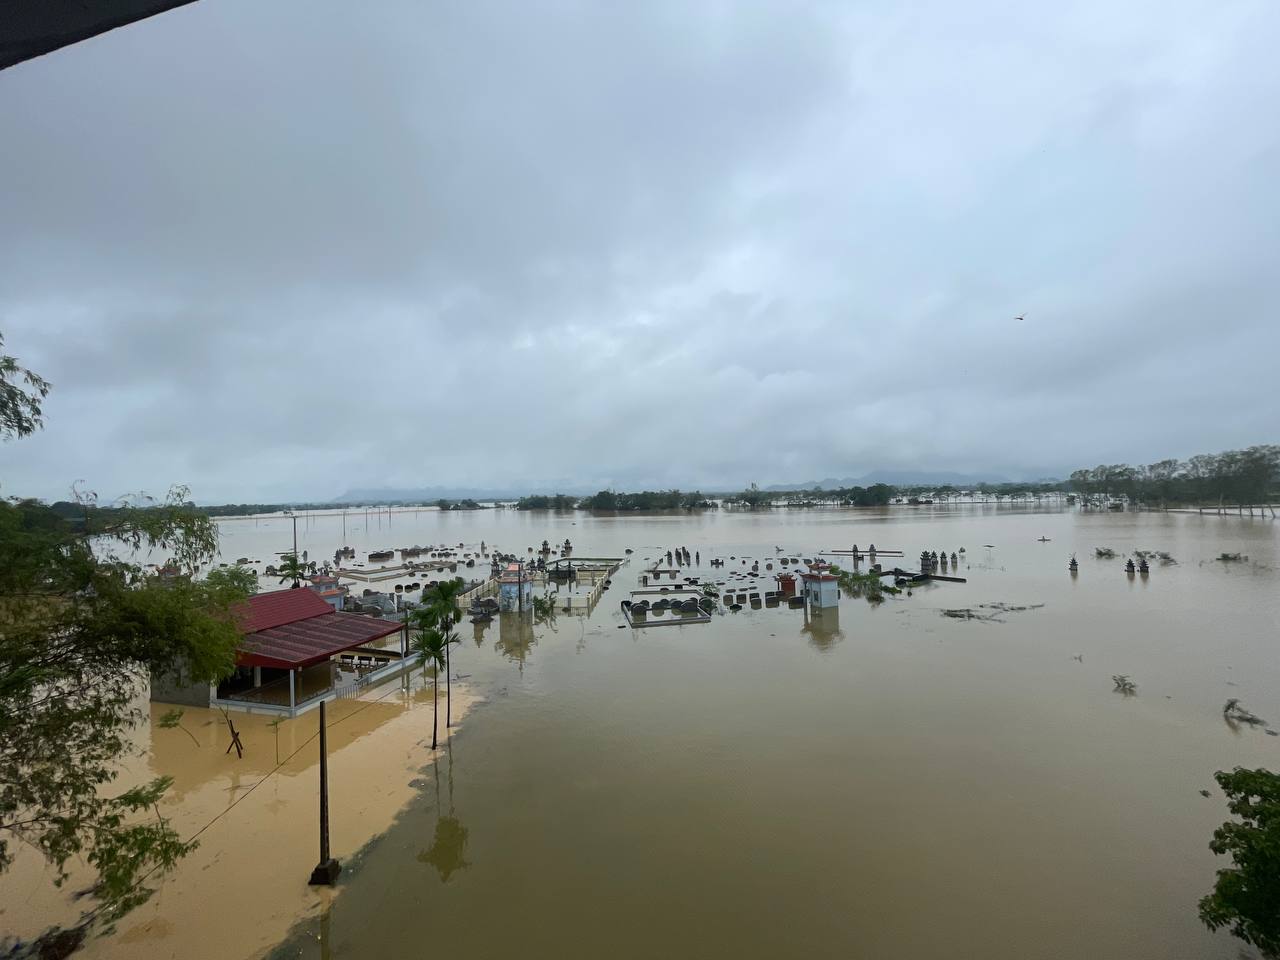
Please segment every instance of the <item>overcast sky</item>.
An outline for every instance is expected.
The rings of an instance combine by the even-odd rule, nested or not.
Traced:
[[[1142,461],[1280,440],[1280,56],[1280,3],[1258,2],[909,3],[675,2],[200,2],[0,72],[0,325],[9,351],[54,382],[42,435],[0,445],[2,492],[60,498],[78,478],[105,496],[186,482],[201,501],[331,497],[351,487],[391,485],[733,487],[911,468],[1044,477],[1099,462]]]

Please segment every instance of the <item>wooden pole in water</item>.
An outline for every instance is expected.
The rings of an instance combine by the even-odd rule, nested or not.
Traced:
[[[325,700],[319,704],[320,794],[320,859],[309,880],[309,885],[333,885],[341,870],[339,862],[330,856],[329,819],[327,764],[327,745]]]

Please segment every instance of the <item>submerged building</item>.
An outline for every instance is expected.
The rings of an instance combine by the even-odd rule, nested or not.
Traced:
[[[803,587],[803,596],[812,610],[838,606],[839,592],[837,577],[831,573],[829,564],[816,560],[805,573],[799,574]]]
[[[532,609],[533,587],[533,578],[520,561],[513,561],[506,564],[498,578],[499,594],[499,604],[501,612],[515,612]]]
[[[286,589],[253,596],[233,612],[243,636],[232,675],[216,684],[182,682],[180,665],[164,673],[152,672],[151,699],[158,702],[272,713],[294,716],[329,700],[397,675],[413,663],[407,647],[407,627],[402,622],[338,611],[318,592],[310,589]]]

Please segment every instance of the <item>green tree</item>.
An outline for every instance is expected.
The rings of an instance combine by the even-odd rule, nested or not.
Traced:
[[[257,574],[250,568],[238,565],[219,567],[210,570],[206,576],[206,584],[213,589],[226,590],[233,594],[241,594],[246,597],[256,594],[259,588]]]
[[[424,620],[441,631],[445,639],[444,650],[444,666],[446,674],[446,728],[451,726],[451,670],[449,648],[459,640],[453,632],[453,628],[460,618],[458,603],[459,598],[463,592],[463,584],[460,580],[455,579],[441,582],[429,590],[424,592]]]
[[[277,573],[280,577],[280,583],[286,583],[289,579],[293,581],[293,589],[301,586],[300,580],[307,575],[307,564],[303,563],[294,553],[287,553],[281,556],[281,562],[277,568]]]
[[[120,761],[131,749],[131,734],[147,714],[136,705],[151,672],[174,672],[184,681],[214,682],[231,672],[240,638],[229,609],[246,596],[235,583],[192,579],[194,571],[217,555],[217,528],[207,516],[191,508],[186,488],[173,488],[164,502],[98,507],[93,494],[77,495],[75,517],[68,517],[33,499],[0,500],[0,872],[12,865],[14,842],[38,850],[51,865],[54,885],[65,883],[69,861],[82,861],[97,872],[92,890],[97,902],[73,929],[47,934],[40,948],[54,944],[64,952],[77,946],[94,920],[113,921],[151,895],[145,880],[169,869],[195,845],[182,840],[158,811],[169,780],[161,777],[124,792],[112,792]],[[42,425],[40,405],[49,385],[8,357],[0,357],[0,437],[24,437]],[[137,559],[154,550],[168,556],[163,574],[150,573]]]
[[[173,505],[117,513],[110,526],[95,527],[92,507],[87,508],[88,529],[76,529],[35,501],[0,502],[0,780],[0,871],[10,865],[14,840],[38,849],[54,867],[54,883],[64,882],[67,862],[80,858],[97,870],[98,913],[113,920],[147,898],[151,891],[140,882],[153,873],[169,869],[190,849],[159,814],[158,803],[169,783],[166,777],[115,795],[103,788],[116,778],[119,760],[130,750],[130,734],[145,716],[136,701],[152,670],[177,672],[183,680],[214,682],[232,671],[239,635],[227,608],[247,595],[232,585],[190,579],[195,562],[212,558],[217,534],[210,520]],[[167,547],[185,560],[177,577],[149,574],[137,563],[109,555],[112,543],[130,548]]]
[[[43,425],[41,402],[48,394],[50,386],[47,381],[20,365],[16,358],[0,353],[0,440],[28,436]],[[5,342],[0,333],[0,349]]]
[[[439,629],[429,617],[426,609],[415,610],[412,620],[418,632],[414,640],[414,648],[418,654],[418,662],[425,668],[430,665],[432,671],[433,693],[433,724],[432,749],[436,750],[438,739],[438,671],[445,663],[448,645],[445,632]]]
[[[753,482],[747,489],[730,498],[731,502],[740,503],[753,509],[769,505],[772,499],[772,495],[759,489],[757,484]]]
[[[1232,934],[1261,950],[1267,957],[1280,957],[1280,776],[1264,769],[1237,768],[1230,772],[1217,771],[1215,779],[1228,797],[1228,808],[1239,820],[1226,822],[1215,831],[1209,848],[1217,855],[1230,855],[1234,866],[1218,871],[1214,891],[1200,900],[1199,917],[1210,929],[1228,928]]]

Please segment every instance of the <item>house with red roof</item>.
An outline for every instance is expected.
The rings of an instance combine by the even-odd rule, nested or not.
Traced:
[[[411,664],[405,623],[335,610],[320,591],[304,588],[279,590],[252,596],[232,612],[243,635],[237,655],[235,672],[215,685],[182,683],[179,670],[152,676],[151,697],[153,701],[296,716],[326,700],[351,693],[400,673]]]

